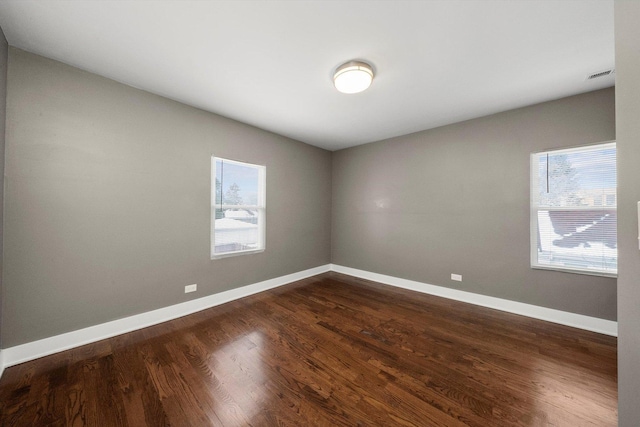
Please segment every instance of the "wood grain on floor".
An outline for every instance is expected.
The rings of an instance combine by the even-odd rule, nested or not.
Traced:
[[[378,284],[335,273],[327,273],[161,324],[8,368],[0,381],[0,426],[10,426],[400,426],[615,426],[617,422],[617,385],[616,338]]]

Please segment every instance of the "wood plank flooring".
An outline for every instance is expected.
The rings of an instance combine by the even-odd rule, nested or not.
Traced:
[[[394,288],[334,273],[328,273],[158,325],[8,368],[0,381],[0,426],[463,426],[615,426],[617,422],[617,391],[616,338],[606,336],[453,301]]]

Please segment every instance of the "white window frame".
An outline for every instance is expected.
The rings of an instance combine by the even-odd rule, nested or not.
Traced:
[[[557,266],[545,264],[540,264],[538,260],[538,211],[574,211],[579,210],[592,211],[602,209],[617,211],[617,194],[616,197],[616,204],[612,206],[593,207],[589,206],[579,207],[541,207],[536,204],[537,197],[536,192],[539,191],[538,170],[538,155],[549,153],[554,155],[566,153],[573,153],[587,149],[606,148],[616,147],[616,141],[609,141],[600,143],[560,149],[551,149],[530,154],[530,258],[531,268],[536,269],[558,271],[579,274],[617,278],[617,270],[613,271],[606,271],[594,269],[584,269],[565,266]]]
[[[211,160],[211,228],[210,255],[212,260],[242,255],[259,253],[264,251],[266,246],[266,167],[262,165],[258,165],[250,163],[233,160],[212,155]],[[258,240],[256,248],[219,253],[215,253],[215,211],[218,207],[225,209],[245,209],[258,211]],[[258,170],[258,201],[256,205],[227,205],[229,204],[216,205],[216,162],[217,160],[246,167],[250,167]]]

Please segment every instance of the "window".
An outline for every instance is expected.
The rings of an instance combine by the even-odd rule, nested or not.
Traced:
[[[265,249],[265,167],[257,165],[219,158],[212,156],[211,223],[211,259],[235,255],[258,252]]]
[[[563,149],[531,154],[531,264],[533,268],[542,268],[599,275],[612,276],[617,275],[617,233],[616,190],[617,186],[616,169],[616,146],[615,142],[577,148]]]

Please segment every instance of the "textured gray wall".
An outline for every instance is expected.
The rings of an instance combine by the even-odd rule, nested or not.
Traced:
[[[619,381],[619,425],[623,427],[635,427],[640,425],[640,339],[640,251],[638,247],[638,218],[637,203],[640,199],[640,27],[640,2],[630,1],[615,1],[616,59],[616,111],[617,121],[619,182],[618,187],[618,236],[619,256],[618,299],[619,337],[618,341]]]
[[[529,206],[529,153],[549,148],[566,147],[615,139],[614,89],[610,88],[340,151],[333,152],[332,262],[339,265],[606,319],[616,320],[616,279],[530,269]],[[463,282],[451,282],[450,273],[463,274]]]
[[[331,156],[329,152],[156,96],[33,54],[10,47],[7,114],[5,271],[4,280],[6,304],[2,328],[3,346],[8,347],[330,263]],[[210,155],[267,165],[267,221],[266,252],[210,261]],[[184,295],[184,285],[198,283],[198,293]]]
[[[7,75],[8,59],[8,44],[0,27],[0,348],[2,348],[2,321],[3,289],[2,274],[3,266],[3,229],[4,197],[4,174],[5,152],[5,128],[6,106]]]

